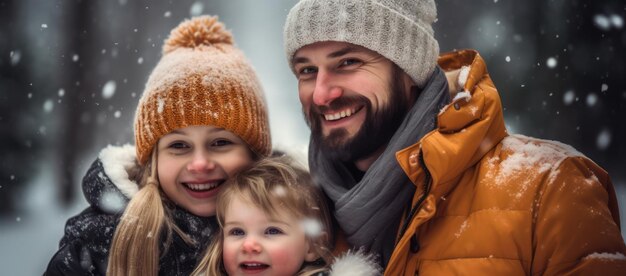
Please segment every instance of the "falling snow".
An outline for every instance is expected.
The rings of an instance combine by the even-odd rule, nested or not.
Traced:
[[[167,11],[164,13],[164,17],[167,18],[171,17],[172,14],[171,11]]]
[[[598,15],[594,16],[594,22],[596,26],[602,30],[607,30],[610,28],[611,24],[610,20],[604,15]]]
[[[105,99],[109,99],[115,94],[116,86],[116,82],[112,80],[109,80],[104,86],[102,92],[102,97]]]
[[[44,23],[45,24],[41,24],[41,28],[44,29],[48,28],[48,25]]]
[[[201,2],[196,2],[191,6],[190,11],[190,15],[193,16],[197,16],[202,14],[204,8],[204,4]]]
[[[557,62],[556,58],[552,57],[551,57],[547,59],[546,64],[548,67],[549,68],[555,68],[557,66]]]
[[[117,110],[119,111],[115,111],[114,113],[114,117],[116,118],[120,118],[121,116],[121,111]]]
[[[601,87],[601,92],[604,92],[608,90],[608,85],[606,84],[602,84]]]
[[[73,62],[77,62],[79,59],[79,55],[78,54],[74,54],[72,57],[72,60]]]
[[[280,197],[285,197],[287,194],[287,192],[284,187],[280,186],[278,186],[274,188],[272,192],[275,196]]]
[[[570,90],[566,92],[563,97],[563,101],[565,105],[569,105],[573,103],[575,99],[575,95],[574,91]]]
[[[596,144],[599,150],[605,150],[610,146],[611,142],[611,133],[609,129],[603,129],[598,135],[596,140]]]
[[[611,29],[611,28],[620,29],[623,27],[623,19],[620,15],[614,14],[608,16],[603,14],[599,14],[594,16],[594,24],[600,29],[604,31],[607,31]]]
[[[305,233],[308,237],[317,237],[322,234],[322,226],[320,222],[316,219],[312,219],[308,218],[310,219],[304,219],[300,222],[301,226]]]
[[[142,58],[144,57],[140,57],[139,59],[138,57],[137,63],[139,64],[143,64],[144,59]]]
[[[62,88],[58,90],[58,95],[59,97],[63,97],[65,94],[65,90]]]
[[[19,50],[15,50],[10,52],[10,62],[12,66],[13,66],[17,65],[20,61],[21,57],[21,52]]]
[[[506,62],[510,62],[511,60],[510,56],[506,56],[505,59]]]
[[[54,102],[51,100],[49,99],[44,102],[43,109],[45,113],[49,113],[53,111],[54,106]]]
[[[109,213],[117,213],[124,209],[126,205],[126,204],[121,194],[120,194],[116,191],[108,191],[103,193],[100,199],[99,204],[102,209],[103,210]]]
[[[591,93],[587,95],[586,102],[589,107],[594,107],[597,102],[598,99],[596,94],[595,93]]]
[[[621,29],[623,26],[623,18],[621,16],[617,15],[612,15],[611,18],[611,22],[615,28]]]

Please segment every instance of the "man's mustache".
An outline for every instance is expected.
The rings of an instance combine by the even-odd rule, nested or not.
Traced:
[[[334,100],[329,104],[324,106],[314,105],[311,108],[311,113],[315,113],[315,116],[311,117],[317,117],[317,115],[321,116],[321,114],[328,112],[341,110],[347,107],[358,105],[365,105],[370,101],[366,97],[358,95],[356,96],[347,96],[338,98]]]

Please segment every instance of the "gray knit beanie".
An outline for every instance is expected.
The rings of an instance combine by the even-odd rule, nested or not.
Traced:
[[[316,42],[327,41],[347,42],[365,47],[382,55],[396,64],[406,72],[419,87],[423,87],[435,68],[439,52],[439,46],[434,37],[434,32],[431,25],[436,19],[437,14],[434,0],[302,0],[289,11],[284,28],[284,44],[288,61],[293,71],[292,58],[296,51],[302,47]]]

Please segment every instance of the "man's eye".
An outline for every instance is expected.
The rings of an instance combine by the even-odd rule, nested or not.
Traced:
[[[229,229],[228,234],[231,236],[241,236],[245,235],[245,233],[242,229],[238,228],[234,228],[230,230]]]
[[[283,234],[283,231],[281,229],[274,227],[270,227],[266,229],[265,234],[268,235],[276,235]]]
[[[355,65],[356,64],[360,64],[361,62],[360,60],[356,59],[346,59],[341,62],[340,67],[347,66]]]
[[[317,72],[316,68],[312,67],[303,67],[298,71],[299,75],[305,75],[312,74]]]

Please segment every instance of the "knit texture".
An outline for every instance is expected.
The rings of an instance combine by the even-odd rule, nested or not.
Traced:
[[[359,45],[379,53],[396,64],[406,72],[419,87],[423,87],[434,70],[439,53],[439,46],[434,36],[434,32],[431,25],[436,19],[437,14],[434,0],[302,0],[289,11],[284,28],[284,45],[288,61],[293,71],[292,59],[297,50],[304,46],[318,42],[327,41],[345,42]]]
[[[262,89],[255,72],[241,51],[234,46],[232,36],[215,17],[201,16],[183,22],[172,30],[163,47],[163,55],[149,77],[135,115],[135,137],[137,157],[140,164],[145,164],[152,150],[160,137],[176,129],[197,125],[209,125],[225,129],[234,133],[243,139],[253,151],[262,156],[268,156],[271,150],[270,133],[266,105]]]

